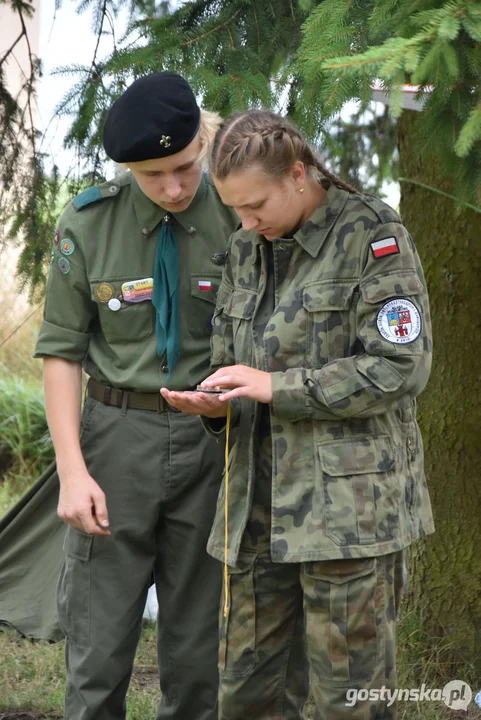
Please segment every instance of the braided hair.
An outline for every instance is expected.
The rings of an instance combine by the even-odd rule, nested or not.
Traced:
[[[299,131],[291,122],[279,115],[267,110],[256,109],[234,114],[225,122],[217,132],[210,150],[210,171],[215,178],[224,179],[233,172],[259,165],[268,176],[273,178],[282,177],[296,161],[302,161],[308,170],[313,170],[335,185],[352,193],[358,193],[357,189],[342,180],[325,168],[317,154],[311,147]]]

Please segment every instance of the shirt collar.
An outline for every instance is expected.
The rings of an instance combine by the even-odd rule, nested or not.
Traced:
[[[301,247],[313,257],[317,256],[329,233],[343,210],[349,196],[349,192],[331,183],[319,206],[315,210],[308,219],[294,235],[294,239],[298,242]]]
[[[188,220],[190,210],[195,208],[197,204],[205,198],[207,191],[207,182],[203,174],[200,184],[192,201],[187,209],[177,214],[169,212],[148,198],[143,192],[139,186],[133,174],[131,173],[132,198],[136,217],[144,235],[148,235],[160,222],[166,214],[173,216],[183,224]]]

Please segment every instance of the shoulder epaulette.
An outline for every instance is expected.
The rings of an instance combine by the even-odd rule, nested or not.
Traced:
[[[393,208],[383,201],[375,196],[368,194],[362,194],[361,197],[363,203],[369,207],[376,215],[383,224],[390,223],[398,223],[402,222],[400,216]]]
[[[97,186],[90,187],[75,197],[72,202],[74,207],[77,211],[81,210],[85,207],[102,199],[115,197],[118,193],[120,188],[130,183],[130,173],[125,173],[116,177],[112,180]]]

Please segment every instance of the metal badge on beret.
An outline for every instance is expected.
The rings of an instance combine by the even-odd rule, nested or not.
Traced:
[[[188,82],[176,72],[165,71],[152,73],[136,79],[113,104],[108,113],[103,130],[103,142],[106,153],[113,160],[120,163],[138,162],[171,156],[181,151],[190,144],[199,130],[201,113],[194,94]]]
[[[212,255],[211,259],[214,264],[220,266],[225,264],[227,255],[226,251],[222,252],[217,252]]]
[[[110,283],[105,282],[98,284],[95,289],[94,294],[96,299],[100,302],[104,303],[108,303],[110,299],[114,296],[115,292],[114,287]]]

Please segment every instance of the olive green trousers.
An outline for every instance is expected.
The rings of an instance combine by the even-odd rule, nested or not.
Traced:
[[[218,634],[217,623],[221,582],[222,565],[207,555],[205,547],[212,521],[223,468],[223,446],[205,433],[198,418],[177,412],[158,413],[131,409],[125,411],[87,398],[82,421],[82,450],[89,472],[105,492],[112,535],[108,537],[90,536],[68,527],[65,543],[66,557],[58,588],[58,610],[60,623],[66,634],[67,683],[65,705],[65,720],[122,720],[126,715],[125,700],[140,632],[147,592],[154,573],[159,605],[158,628],[158,655],[161,691],[157,720],[217,720],[218,675],[217,670]]]

